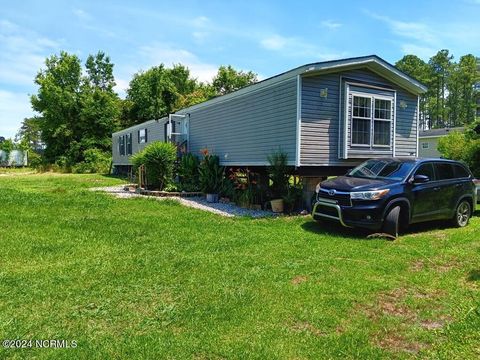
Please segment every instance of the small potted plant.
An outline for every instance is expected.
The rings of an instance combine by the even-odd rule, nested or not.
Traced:
[[[199,168],[199,179],[200,185],[202,190],[206,195],[207,202],[214,203],[218,202],[219,198],[219,194],[221,190],[224,177],[224,169],[220,165],[218,156],[209,154],[207,150],[203,150],[204,158],[201,162]]]
[[[268,168],[269,178],[271,183],[270,187],[271,197],[272,198],[270,202],[273,212],[280,213],[284,211],[284,201],[283,197],[287,194],[289,182],[290,175],[289,170],[287,164],[287,154],[279,151],[268,156],[269,167]]]

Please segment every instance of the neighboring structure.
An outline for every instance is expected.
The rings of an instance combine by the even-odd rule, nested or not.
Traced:
[[[452,132],[457,131],[462,132],[466,129],[463,127],[457,127],[453,128],[445,128],[426,130],[419,132],[419,157],[426,157],[437,158],[442,156],[438,150],[438,143],[440,138]]]
[[[28,162],[28,154],[26,151],[18,150],[13,150],[7,154],[4,150],[0,150],[0,166],[12,167],[19,166],[27,166]],[[8,154],[8,158],[7,160],[7,156]]]
[[[220,157],[223,166],[245,166],[261,168],[268,165],[267,155],[280,149],[288,154],[288,162],[302,176],[322,176],[339,174],[367,158],[384,156],[417,157],[418,115],[418,96],[426,91],[426,87],[377,56],[362,57],[308,64],[267,79],[239,90],[178,111],[160,120],[151,120],[113,134],[113,165],[117,171],[128,169],[130,165],[129,155],[136,153],[151,141],[172,141],[192,153],[200,155],[200,149],[207,148]]]

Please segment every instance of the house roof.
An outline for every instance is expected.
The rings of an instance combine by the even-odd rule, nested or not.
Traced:
[[[186,114],[193,110],[225,101],[235,97],[250,93],[283,81],[294,78],[298,76],[312,76],[321,74],[361,68],[366,68],[391,81],[411,93],[417,95],[427,92],[427,87],[415,79],[404,73],[391,64],[376,55],[369,55],[367,56],[357,57],[306,64],[250,85],[225,95],[216,97],[206,101],[177,111],[178,114]],[[129,130],[129,128],[121,131]]]
[[[404,73],[391,64],[376,55],[369,55],[367,56],[357,57],[328,61],[312,63],[301,66],[250,85],[228,94],[214,98],[178,111],[178,113],[187,113],[191,110],[221,102],[251,92],[256,91],[274,84],[280,82],[300,76],[312,76],[324,73],[338,72],[348,70],[359,68],[366,68],[382,76],[408,91],[417,95],[427,92],[427,87],[415,79]]]
[[[458,131],[458,132],[462,132],[466,129],[463,127],[454,127],[452,128],[441,128],[437,129],[423,130],[419,132],[419,138],[432,137],[439,137],[444,136],[451,132]]]

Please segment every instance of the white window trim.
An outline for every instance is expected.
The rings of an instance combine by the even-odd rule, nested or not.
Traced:
[[[348,94],[352,96],[351,109],[350,108],[351,115],[349,120],[350,122],[350,146],[355,147],[359,147],[371,149],[372,151],[376,148],[382,148],[393,149],[393,144],[395,141],[395,132],[393,128],[394,120],[394,116],[396,107],[395,100],[395,93],[391,96],[387,96],[379,94],[373,94],[356,91],[349,91]],[[359,117],[355,116],[356,119],[370,120],[370,144],[359,144],[353,143],[353,109],[354,99],[355,95],[357,97],[370,98],[371,100],[370,104],[371,110],[370,109],[371,117],[369,118]],[[390,122],[390,144],[386,145],[374,144],[374,125],[375,121],[381,121]],[[375,118],[374,107],[375,98],[376,99],[391,101],[390,102],[393,107],[390,112],[390,119],[379,119]],[[348,117],[348,110],[347,115]]]

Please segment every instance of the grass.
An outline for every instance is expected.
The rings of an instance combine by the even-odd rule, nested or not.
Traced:
[[[480,354],[480,219],[476,216],[465,229],[452,229],[437,223],[416,228],[393,243],[378,239],[367,240],[363,234],[335,227],[321,228],[308,217],[268,219],[231,219],[184,207],[174,202],[145,199],[116,199],[102,193],[91,192],[87,188],[121,183],[118,179],[92,175],[31,174],[0,177],[0,339],[54,339],[77,340],[76,349],[0,349],[0,358],[77,359],[134,358],[238,359],[409,358],[478,358]]]

